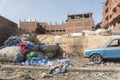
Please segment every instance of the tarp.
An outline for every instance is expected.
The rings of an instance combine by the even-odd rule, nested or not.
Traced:
[[[53,65],[53,62],[45,59],[43,58],[38,57],[34,57],[30,60],[26,60],[25,62],[22,62],[22,64],[29,65]]]
[[[15,36],[11,36],[13,37],[9,37],[4,43],[5,46],[15,46],[20,42],[19,37]]]
[[[67,71],[67,65],[66,67],[67,63],[71,63],[75,61],[71,59],[60,59],[62,60],[58,60],[58,63],[62,64],[58,66],[57,66],[52,69],[51,68],[50,74],[56,75],[57,74],[63,73]]]

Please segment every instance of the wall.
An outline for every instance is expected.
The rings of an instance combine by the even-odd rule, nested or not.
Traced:
[[[39,23],[35,22],[20,22],[20,28],[27,31],[27,32],[31,32],[35,31],[35,27],[36,29],[38,25],[37,24]]]
[[[66,53],[71,54],[79,53],[79,54],[83,55],[85,49],[90,48],[100,47],[105,45],[110,39],[115,38],[120,38],[119,34],[117,37],[117,35],[115,36],[107,36],[93,35],[87,36],[75,37],[63,36],[59,36],[45,35],[38,35],[37,38],[40,42],[49,42],[51,44],[55,43],[59,43],[61,47]]]

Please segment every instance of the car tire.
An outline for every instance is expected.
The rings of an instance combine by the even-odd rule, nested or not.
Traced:
[[[98,54],[93,54],[91,57],[90,61],[95,64],[100,64],[103,60],[102,56]]]

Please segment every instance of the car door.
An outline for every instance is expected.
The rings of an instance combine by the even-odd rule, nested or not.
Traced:
[[[120,40],[114,40],[106,47],[106,51],[105,56],[107,58],[120,58]]]

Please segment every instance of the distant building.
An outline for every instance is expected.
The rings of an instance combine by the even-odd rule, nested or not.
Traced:
[[[102,25],[101,26],[105,28],[118,29],[120,29],[120,0],[106,0],[104,3],[102,13]]]
[[[67,18],[65,26],[66,28],[66,33],[77,32],[81,32],[83,30],[88,30],[92,29],[93,26],[94,28],[94,21],[92,17],[92,13],[86,13],[82,14],[78,14],[68,15],[68,20]]]
[[[32,32],[39,28],[39,31],[46,34],[61,35],[68,33],[79,32],[81,32],[83,30],[89,30],[94,26],[94,22],[92,17],[92,13],[85,13],[83,14],[76,14],[68,15],[67,19],[65,23],[58,24],[57,21],[54,25],[52,24],[43,23],[39,22],[30,20],[28,21],[24,20],[26,21],[20,21],[20,28],[25,30],[29,32]]]
[[[19,25],[21,29],[27,32],[35,32],[37,28],[37,31],[41,34],[45,34],[46,31],[45,30],[43,27],[45,26],[41,24],[43,23],[41,23],[33,20],[23,20],[25,21],[20,21],[20,24]],[[45,25],[46,25],[46,24],[45,23]]]

